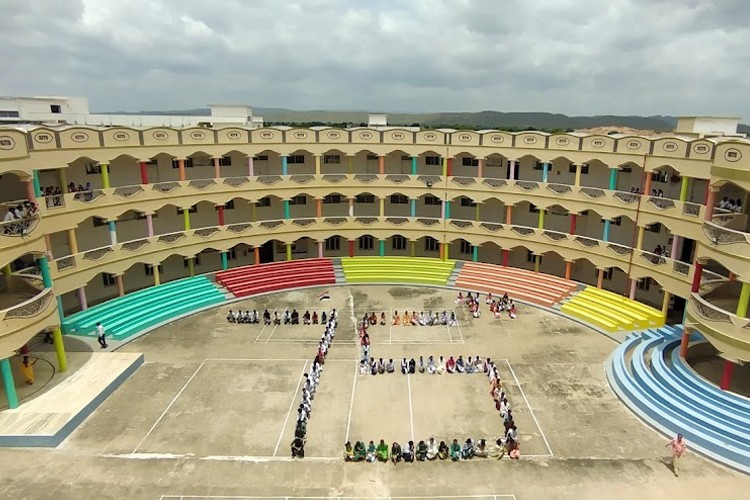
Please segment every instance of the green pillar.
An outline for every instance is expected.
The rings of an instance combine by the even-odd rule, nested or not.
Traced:
[[[64,311],[62,303],[62,298],[59,296],[56,297],[57,303],[58,314],[62,325],[65,315],[64,317]]]
[[[539,209],[538,225],[538,229],[543,230],[544,228],[544,218],[545,210],[543,209]]]
[[[190,231],[191,227],[190,216],[189,209],[187,208],[183,210],[184,228],[185,231]]]
[[[690,178],[687,176],[682,176],[680,195],[679,201],[683,202],[687,200],[688,195],[689,185]]]
[[[18,408],[19,404],[9,358],[0,360],[0,373],[2,377],[9,408],[12,409]]]
[[[385,256],[385,240],[381,240],[383,239],[379,240],[379,256]]]
[[[3,268],[3,273],[6,277],[11,275],[12,273],[12,269],[10,264],[6,264]]]
[[[289,200],[284,200],[284,219],[290,219],[290,204]]]
[[[32,181],[35,194],[37,198],[41,197],[42,193],[39,179],[39,175],[37,170],[33,171]],[[65,186],[61,186],[61,190],[65,191],[66,187]]]
[[[188,262],[189,276],[192,277],[195,275],[194,260],[194,258],[192,257],[188,257]]]
[[[55,348],[59,369],[60,372],[63,372],[67,371],[67,363],[66,356],[63,339],[61,328],[57,327],[52,331],[53,337],[53,341]]]
[[[416,242],[414,241],[410,241],[410,256],[413,257],[415,256],[415,246]]]
[[[104,163],[100,163],[101,172],[102,184],[103,188],[110,188],[110,180],[109,175],[108,164]]]
[[[286,259],[287,261],[291,261],[292,259],[292,245],[288,243],[286,245]]]
[[[52,285],[52,281],[49,267],[48,260],[46,256],[38,257],[38,261],[43,281],[44,287],[49,289]]]
[[[477,245],[473,245],[472,252],[472,261],[474,262],[478,262],[478,250],[479,246]]]
[[[610,168],[609,189],[612,190],[616,190],[618,169],[616,167],[614,168]]]
[[[747,314],[748,309],[748,305],[750,301],[750,282],[743,282],[738,304],[736,315],[741,318],[745,318]]]
[[[417,163],[418,157],[416,156],[412,156],[411,159],[411,174],[413,175],[417,175]]]
[[[608,242],[611,223],[612,222],[608,219],[604,221],[603,234],[602,240],[605,242]]]
[[[448,200],[447,200],[443,203],[445,203],[445,219],[450,219],[450,210],[451,202]]]
[[[227,270],[228,268],[228,259],[227,252],[221,252],[221,260],[222,270]]]

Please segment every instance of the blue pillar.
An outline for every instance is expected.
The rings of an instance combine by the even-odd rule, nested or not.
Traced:
[[[418,157],[416,156],[412,156],[411,159],[411,174],[413,175],[417,175],[417,163]]]
[[[379,254],[381,257],[385,256],[385,240],[381,240],[383,239],[379,240]]]
[[[445,219],[449,219],[450,217],[450,203],[452,203],[448,200],[447,199],[444,203],[444,209],[445,207],[444,213],[444,217]]]
[[[43,281],[44,287],[48,288],[52,287],[52,282],[47,256],[43,256],[38,258],[38,262],[40,269]]]
[[[478,250],[479,246],[477,245],[473,245],[472,252],[472,261],[474,262],[478,262]]]
[[[108,221],[109,230],[110,234],[110,243],[113,245],[117,244],[117,241],[116,226],[114,221]],[[187,214],[187,209],[186,212]]]
[[[37,170],[33,170],[33,174],[32,179],[33,186],[36,197],[38,198],[42,196],[42,193],[39,179],[39,175]],[[61,190],[66,193],[66,186],[61,186]]]
[[[609,189],[612,190],[616,190],[617,180],[617,174],[618,170],[615,166],[615,168],[610,168]]]
[[[18,408],[19,404],[9,358],[0,360],[0,370],[9,408],[12,409]]]
[[[287,175],[288,171],[288,158],[287,156],[283,156],[281,157],[282,163],[282,175]]]
[[[604,223],[603,237],[603,241],[608,242],[609,235],[611,222],[610,220],[605,220]]]
[[[542,180],[543,184],[548,182],[549,170],[550,164],[546,162],[542,164],[543,168],[542,173]]]
[[[228,268],[228,261],[227,252],[221,252],[221,260],[222,270],[227,270]]]
[[[410,216],[413,218],[417,217],[416,216],[416,199],[411,199],[410,202]]]
[[[64,311],[62,303],[62,298],[59,296],[56,297],[57,303],[58,314],[61,322],[61,326],[64,319]]]
[[[284,200],[284,217],[285,219],[289,219],[290,217],[290,204],[289,200]]]

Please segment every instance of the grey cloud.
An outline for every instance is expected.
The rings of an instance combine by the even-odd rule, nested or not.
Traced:
[[[390,111],[523,110],[586,114],[681,114],[698,113],[750,115],[744,96],[750,73],[750,50],[746,42],[750,33],[750,3],[742,0],[631,0],[611,3],[594,0],[450,0],[371,1],[361,0],[270,0],[206,2],[202,0],[40,0],[25,2],[0,0],[4,14],[0,19],[0,55],[7,64],[0,85],[4,94],[61,94],[89,96],[93,110],[198,108],[209,102],[246,102],[253,105],[310,109],[366,109]]]

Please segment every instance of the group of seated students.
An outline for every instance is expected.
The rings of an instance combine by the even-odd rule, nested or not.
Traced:
[[[513,300],[509,298],[507,292],[498,300],[489,292],[485,300],[485,304],[489,306],[490,311],[495,319],[501,318],[504,311],[507,311],[509,319],[516,319],[517,315],[517,310]],[[459,292],[455,301],[458,304],[466,304],[470,312],[474,318],[479,318],[481,314],[480,310],[479,293],[473,295],[472,292],[467,292],[465,298],[462,292]]]
[[[2,229],[3,234],[12,235],[20,235],[25,234],[29,227],[30,223],[30,218],[36,213],[38,208],[36,204],[29,201],[25,201],[15,206],[10,206],[2,219],[3,224]]]
[[[400,364],[400,370],[402,374],[410,374],[421,373],[434,374],[457,373],[488,373],[494,364],[489,357],[483,362],[479,356],[469,357],[465,360],[461,354],[456,358],[450,356],[446,362],[443,356],[439,356],[437,362],[431,354],[425,361],[423,356],[419,356],[419,360],[403,358]],[[360,360],[360,374],[365,375],[376,375],[396,372],[396,365],[392,357],[386,361],[382,358],[376,359],[373,357]]]
[[[454,311],[449,313],[444,310],[439,313],[437,311],[419,312],[414,311],[411,313],[405,310],[401,316],[398,311],[394,311],[391,323],[394,326],[457,326],[457,319]]]
[[[718,208],[738,213],[742,212],[742,200],[739,198],[735,200],[730,199],[726,196],[722,198],[722,200],[717,203]]]
[[[459,443],[458,439],[454,439],[448,444],[443,439],[438,443],[433,436],[426,441],[420,440],[416,446],[410,439],[403,447],[397,442],[393,442],[390,447],[382,438],[377,445],[371,440],[366,446],[364,441],[356,441],[354,445],[348,440],[344,446],[344,460],[348,462],[365,462],[369,463],[390,461],[395,465],[402,461],[410,463],[417,461],[451,460],[455,462],[461,460],[469,460],[475,458],[483,458],[502,459],[507,453],[511,459],[520,459],[520,449],[517,439],[505,437],[498,439],[488,447],[486,438],[475,441],[468,437],[463,443]]]
[[[286,310],[280,315],[276,310],[272,313],[265,309],[262,316],[264,325],[281,325],[282,323],[286,325],[296,325],[300,324],[300,317],[299,313],[295,308],[292,311]],[[248,310],[240,310],[234,311],[230,310],[227,315],[227,320],[229,323],[248,324],[257,324],[261,321],[257,310],[250,311]],[[319,317],[317,311],[306,311],[302,316],[302,324],[306,325],[317,324],[325,324],[328,319],[326,312],[322,311]]]
[[[330,342],[332,341],[337,324],[336,317],[336,309],[333,309],[327,317],[328,319],[325,324],[325,330],[314,359],[312,365],[310,372],[303,375],[302,395],[301,402],[299,406],[294,438],[291,444],[291,450],[292,458],[304,458],[304,449],[306,442],[307,422],[312,412],[312,405],[320,378]]]

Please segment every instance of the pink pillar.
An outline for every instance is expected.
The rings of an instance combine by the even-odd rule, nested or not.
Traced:
[[[711,221],[713,215],[714,209],[716,202],[716,198],[718,191],[714,190],[709,187],[707,192],[706,201],[706,207],[704,221]]]
[[[730,386],[734,364],[730,360],[725,360],[724,367],[720,384],[720,388],[723,390],[728,390]]]
[[[605,269],[598,269],[597,276],[597,286],[598,290],[603,288],[604,270]]]
[[[516,178],[516,161],[514,160],[509,160],[510,168],[510,180],[515,180]]]
[[[676,235],[673,235],[673,238],[671,250],[670,257],[672,260],[676,260],[677,256],[678,246],[680,242],[680,237]]]
[[[631,277],[630,282],[630,286],[629,299],[634,300],[635,300],[637,281],[637,279]]]
[[[248,174],[250,177],[254,176],[254,159],[252,155],[250,155],[247,162],[248,166]]]
[[[24,181],[26,193],[26,198],[33,203],[37,203],[36,195],[33,183],[31,179]],[[66,191],[66,186],[60,186],[63,193]],[[7,207],[6,210],[7,212]]]
[[[324,242],[322,241],[318,241],[318,258],[323,258],[324,256]]]
[[[85,287],[81,287],[77,289],[77,294],[79,305],[79,306],[83,312],[84,311],[88,308],[86,295],[85,292]]]
[[[147,231],[148,237],[153,237],[154,235],[153,222],[152,215],[147,213],[146,217]]]
[[[119,274],[121,275],[116,275],[116,282],[118,290],[118,296],[121,297],[125,295],[124,284],[123,275]]]
[[[214,177],[217,178],[221,178],[220,162],[220,158],[213,158],[214,173]]]
[[[482,178],[483,177],[484,159],[480,159],[482,158],[478,159],[478,165],[477,176],[478,178]]]

